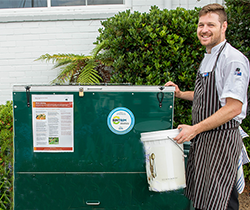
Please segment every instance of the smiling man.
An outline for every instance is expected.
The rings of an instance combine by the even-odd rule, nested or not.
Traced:
[[[206,52],[198,70],[196,80],[194,91],[181,91],[176,83],[169,81],[164,86],[175,86],[175,96],[179,98],[193,101],[192,112],[192,126],[188,125],[179,125],[178,128],[182,130],[175,139],[178,143],[182,143],[186,141],[191,141],[186,173],[187,183],[186,196],[192,200],[196,210],[239,210],[238,196],[236,185],[237,165],[242,147],[242,139],[239,132],[239,125],[246,116],[247,106],[247,92],[249,81],[249,61],[243,54],[226,42],[225,34],[227,29],[227,16],[223,6],[216,4],[210,4],[200,9],[197,31],[197,35],[202,45],[206,46]]]
[[[223,41],[225,40],[225,34],[227,27],[226,16],[224,16],[221,10],[221,15],[222,17],[219,16],[219,12],[217,13],[208,13],[201,16],[200,15],[197,31],[197,35],[202,45],[206,46],[207,53],[211,55],[211,49],[215,46],[219,44]]]

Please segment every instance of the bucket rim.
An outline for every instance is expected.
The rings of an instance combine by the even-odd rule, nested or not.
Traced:
[[[148,132],[141,133],[141,140],[142,142],[147,141],[163,140],[167,138],[167,137],[172,138],[176,137],[179,134],[180,130],[178,129],[171,129],[167,130],[162,130],[158,131]]]

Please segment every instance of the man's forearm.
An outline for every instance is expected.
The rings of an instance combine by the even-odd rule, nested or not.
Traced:
[[[229,98],[227,98],[227,100],[226,105],[221,108],[216,112],[212,115],[204,120],[192,126],[188,125],[179,125],[177,129],[181,129],[181,132],[174,138],[179,144],[185,142],[185,141],[189,141],[194,138],[194,137],[200,133],[213,129],[227,122],[232,119],[236,116],[241,113],[242,104],[243,103],[235,99]]]
[[[175,94],[176,97],[181,99],[193,101],[194,95],[194,91],[180,91],[180,92]]]
[[[197,134],[202,132],[210,130],[216,128],[232,119],[236,116],[241,113],[242,104],[243,103],[239,101],[234,99],[228,98],[227,97],[227,101],[226,105],[221,108],[215,113],[206,119],[195,125],[194,124],[195,131],[196,129]]]

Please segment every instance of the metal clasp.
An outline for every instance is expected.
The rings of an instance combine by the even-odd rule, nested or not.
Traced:
[[[84,95],[84,93],[83,88],[79,88],[79,97],[83,97]]]

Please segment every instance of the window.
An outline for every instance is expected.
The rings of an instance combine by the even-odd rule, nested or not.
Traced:
[[[47,7],[47,0],[1,0],[0,3],[0,8],[20,8],[37,7]]]
[[[72,0],[74,1],[70,0],[51,0],[51,6],[74,6],[91,5],[95,5],[112,4],[123,4],[123,0]]]
[[[124,4],[124,0],[0,0],[0,9],[9,8],[21,8],[40,7],[44,7],[63,6],[79,6],[96,5],[115,4]]]

